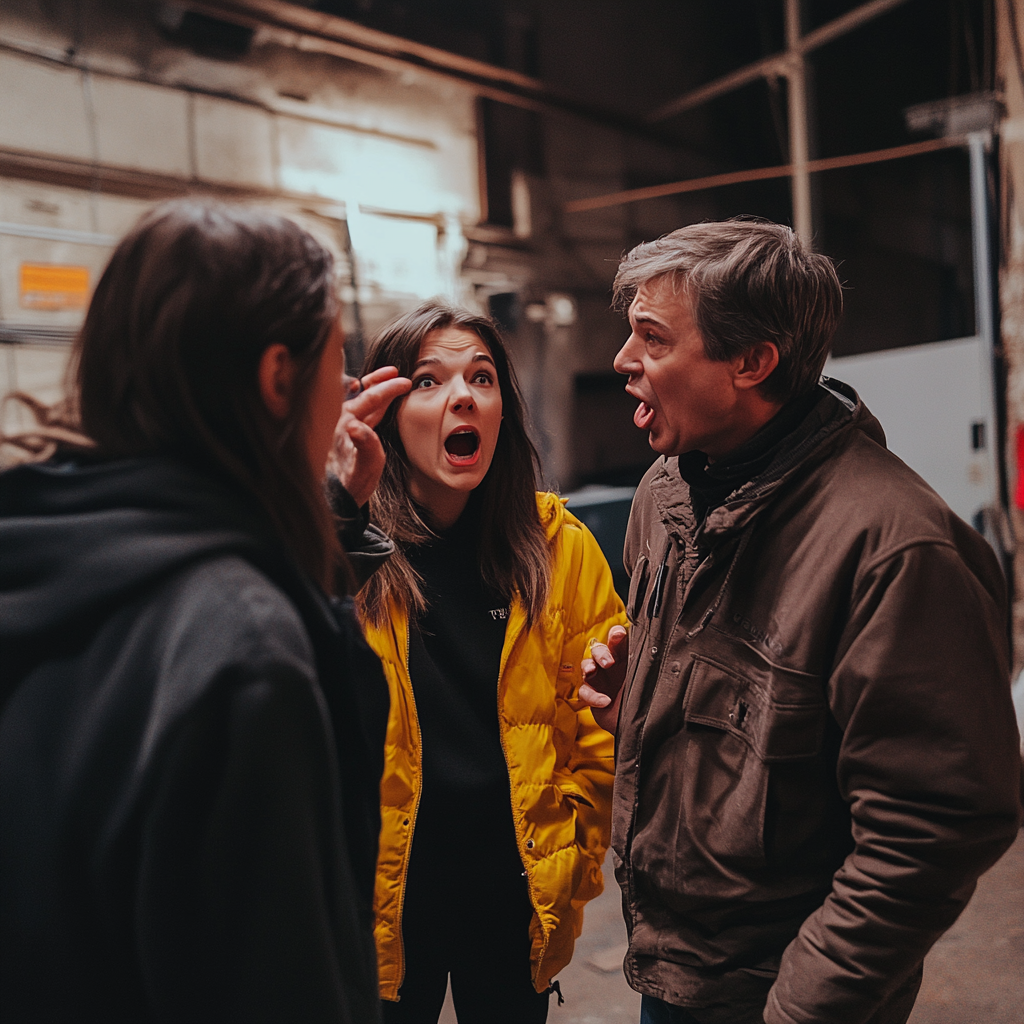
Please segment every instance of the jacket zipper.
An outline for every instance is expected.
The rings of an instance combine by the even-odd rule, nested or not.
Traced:
[[[415,801],[409,820],[407,845],[403,865],[403,872],[400,889],[397,921],[399,934],[399,974],[397,987],[400,991],[405,975],[405,959],[403,926],[404,902],[414,829],[422,795],[423,780],[422,732],[419,728],[418,710],[412,685],[409,667],[411,652],[411,620],[407,614],[406,627],[405,659],[401,667],[404,671],[413,712],[420,735],[418,751],[419,786],[417,790]]]
[[[517,845],[523,865],[531,905],[535,913],[537,913],[534,889],[531,875],[522,854],[523,838],[512,794],[511,774],[505,738],[505,733],[501,711],[501,686],[507,664],[512,652],[522,633],[522,626],[519,626],[514,634],[506,638],[499,669],[496,692],[499,727],[499,736],[510,784],[510,802]],[[548,941],[548,937],[543,927],[540,928],[544,941],[537,960],[537,974],[542,965]],[[536,983],[536,973],[532,980]]]

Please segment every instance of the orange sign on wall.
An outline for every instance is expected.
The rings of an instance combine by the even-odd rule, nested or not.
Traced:
[[[49,310],[82,309],[87,305],[89,294],[89,271],[88,267],[22,263],[20,269],[20,305],[24,308]]]

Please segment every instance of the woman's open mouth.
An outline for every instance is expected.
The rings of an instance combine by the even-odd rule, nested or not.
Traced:
[[[470,427],[459,427],[446,438],[444,445],[447,459],[452,465],[461,466],[473,465],[478,461],[480,453],[480,439],[476,430]]]

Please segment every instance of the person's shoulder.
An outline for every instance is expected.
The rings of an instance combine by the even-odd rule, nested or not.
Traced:
[[[567,506],[568,499],[553,492],[537,492],[538,511],[549,541],[553,543],[568,540],[597,547],[597,542],[589,528]],[[560,548],[565,547],[563,543],[556,546]]]
[[[828,491],[846,504],[850,512],[874,519],[903,521],[909,526],[925,527],[928,523],[943,532],[947,529],[951,513],[947,504],[920,475],[886,447],[859,430],[851,430],[848,438],[822,466],[821,483]]]
[[[536,491],[536,500],[539,519],[549,542],[553,542],[565,527],[576,528],[582,527],[582,523],[570,512],[566,506],[567,499],[552,491]]]
[[[808,482],[814,492],[808,499],[817,510],[816,516],[829,530],[837,545],[844,536],[861,547],[866,558],[881,558],[916,545],[935,545],[952,548],[972,563],[983,563],[987,568],[993,554],[983,537],[954,513],[943,499],[921,476],[883,445],[861,431],[853,430],[843,445],[812,474]]]
[[[153,597],[166,619],[165,637],[173,645],[186,636],[188,649],[200,652],[205,663],[212,668],[225,663],[245,665],[258,672],[272,665],[289,665],[310,674],[314,660],[310,639],[296,607],[280,588],[246,559],[237,555],[226,554],[199,561],[179,571]]]

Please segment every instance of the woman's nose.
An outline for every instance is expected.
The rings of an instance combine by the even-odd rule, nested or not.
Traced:
[[[449,406],[454,411],[473,410],[474,404],[472,392],[464,379],[460,377],[456,377],[453,381],[451,391],[449,398]]]

